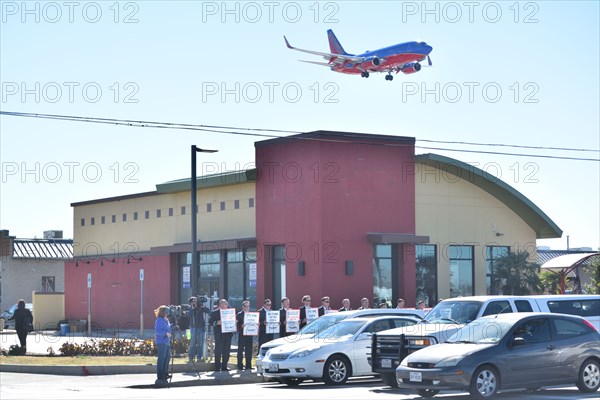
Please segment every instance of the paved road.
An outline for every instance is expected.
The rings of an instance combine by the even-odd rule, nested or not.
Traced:
[[[328,387],[321,383],[307,383],[294,388],[274,383],[206,386],[186,386],[193,383],[194,377],[190,374],[174,374],[172,388],[153,389],[154,374],[91,376],[81,377],[8,373],[0,373],[0,396],[2,400],[30,398],[41,399],[143,399],[188,398],[192,399],[203,398],[229,400],[255,399],[266,400],[285,400],[327,399],[362,400],[368,399],[397,400],[422,399],[408,391],[389,389],[379,381],[372,379],[353,379],[341,387]],[[598,393],[590,394],[580,394],[575,387],[564,387],[555,389],[545,390],[532,394],[516,391],[499,394],[497,400],[571,400],[598,399]],[[469,400],[468,393],[445,392],[435,397],[446,400]]]

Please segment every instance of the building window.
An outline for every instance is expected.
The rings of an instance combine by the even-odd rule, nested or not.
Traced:
[[[145,213],[145,219],[149,219],[150,218],[150,214],[149,210],[146,210]]]
[[[181,206],[181,215],[185,215],[186,213],[186,208],[185,206]]]
[[[432,307],[436,305],[438,300],[437,287],[437,266],[436,245],[425,244],[423,245],[416,245],[416,289],[417,287],[416,300],[417,302],[421,300],[425,302],[427,306]]]
[[[95,225],[95,217],[91,217],[90,220],[90,225]]]
[[[122,215],[122,222],[126,222],[127,220],[127,215],[128,214],[124,213]]]
[[[210,203],[209,202],[206,206],[206,212],[208,213],[212,212],[212,204]]]
[[[450,297],[466,296],[470,296],[474,295],[474,288],[473,284],[474,278],[474,269],[473,246],[466,246],[454,245],[449,247],[450,273]]]
[[[253,208],[254,206],[254,198],[249,198],[248,204],[249,208]]]
[[[81,218],[81,226],[85,226],[85,218]]]
[[[238,209],[240,208],[240,204],[239,200],[234,200],[234,209]]]
[[[134,212],[133,214],[133,218],[134,220],[138,220],[138,212]]]
[[[390,301],[392,298],[392,267],[393,263],[392,258],[392,245],[386,244],[376,244],[374,249],[373,268],[373,299],[374,305],[382,301]]]
[[[111,220],[112,223],[116,223],[116,215],[112,215]]]
[[[55,286],[55,277],[53,276],[43,276],[42,279],[42,292],[54,292],[56,291]]]
[[[173,213],[173,208],[169,208],[168,211],[168,216],[171,217],[172,217],[174,212]]]
[[[198,278],[199,276],[198,288],[200,294],[205,294],[212,295],[214,292],[221,293],[219,286],[221,277],[221,256],[219,251],[213,252],[200,252],[199,271]]]
[[[220,210],[223,211],[226,209],[226,205],[224,201],[222,202],[220,202]]]
[[[156,216],[157,218],[161,218],[161,209],[157,209],[156,212]]]
[[[101,224],[105,224],[105,216],[101,216]]]
[[[272,287],[273,299],[280,299],[286,296],[286,270],[285,249],[285,245],[277,245],[271,247],[272,255],[272,277],[273,281]]]
[[[510,247],[506,246],[486,246],[486,294],[491,295],[503,294],[503,283],[501,279],[495,277],[495,272],[496,268],[495,266],[496,260],[497,260],[508,255],[510,251]]]

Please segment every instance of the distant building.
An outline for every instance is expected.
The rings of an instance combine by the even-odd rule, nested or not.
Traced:
[[[8,230],[0,230],[0,309],[5,310],[22,298],[25,302],[32,303],[32,292],[64,292],[64,281],[65,261],[73,259],[73,239],[62,239],[62,231],[45,231],[45,236],[52,236],[52,238],[44,239],[27,239],[10,236]]]
[[[191,212],[197,212],[198,287],[200,294],[224,296],[234,308],[246,298],[255,309],[268,297],[277,304],[282,296],[290,297],[292,307],[299,308],[302,295],[309,294],[315,299],[328,295],[336,305],[348,297],[355,306],[363,296],[375,303],[403,297],[408,308],[423,299],[431,307],[441,298],[495,293],[499,282],[494,275],[494,260],[509,252],[528,250],[535,258],[536,239],[561,237],[562,232],[548,216],[523,195],[495,177],[462,161],[434,154],[414,155],[414,138],[341,132],[320,131],[255,142],[256,168],[197,178],[197,205],[191,206],[190,178],[156,185],[152,192],[73,203],[75,248],[74,259],[65,266],[65,314],[68,319],[85,319],[90,305],[93,323],[100,327],[139,326],[142,301],[146,328],[153,326],[152,310],[161,304],[183,304],[191,294]],[[144,270],[144,299],[141,298],[140,270]],[[88,301],[88,275],[91,279],[91,306]]]

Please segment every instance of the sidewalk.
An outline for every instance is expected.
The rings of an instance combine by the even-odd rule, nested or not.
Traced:
[[[213,371],[214,363],[203,363],[187,364],[173,364],[172,386],[219,385],[264,382],[263,377],[251,371],[236,371],[230,362],[230,372]],[[79,376],[130,374],[156,374],[156,366],[154,362],[152,365],[122,365],[100,366],[63,366],[59,365],[51,366],[22,365],[0,364],[0,372],[7,372]],[[55,331],[36,332],[28,334],[27,343],[27,353],[34,355],[48,355],[48,350],[51,346],[55,353],[59,354],[59,350],[63,343],[82,343],[91,339],[119,338],[124,339],[140,339],[139,331],[122,331],[118,332],[110,331],[93,331],[91,337],[84,333],[71,333],[66,336],[61,336]],[[7,351],[12,344],[19,344],[16,331],[6,330],[0,333],[0,347]],[[147,330],[143,332],[143,338],[153,338],[154,330]],[[60,362],[60,358],[56,357],[57,362]]]

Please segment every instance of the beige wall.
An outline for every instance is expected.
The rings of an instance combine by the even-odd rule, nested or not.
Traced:
[[[1,289],[2,296],[1,300],[0,309],[3,310],[7,309],[17,302],[21,298],[27,303],[31,303],[32,299],[31,295],[32,291],[42,291],[42,277],[47,276],[55,276],[55,291],[60,292],[64,291],[64,269],[65,260],[61,259],[52,260],[44,259],[19,259],[7,258],[3,261],[0,261]]]
[[[417,173],[415,181],[416,189],[416,235],[430,235],[430,243],[437,245],[438,259],[438,298],[446,298],[450,296],[449,283],[450,279],[449,272],[448,245],[473,245],[475,269],[474,285],[475,295],[486,295],[486,269],[485,250],[487,245],[502,246],[510,246],[512,252],[527,250],[535,262],[535,252],[536,236],[534,231],[514,212],[494,197],[478,187],[445,171],[439,174],[432,174],[433,166],[416,165],[416,171],[428,171],[427,175]]]
[[[32,297],[34,324],[35,329],[38,330],[57,329],[57,323],[65,318],[64,293],[39,293],[33,292]]]
[[[74,253],[76,257],[85,256],[92,257],[98,253],[110,258],[114,255],[121,257],[138,252],[148,251],[152,247],[191,242],[191,197],[188,191],[164,194],[154,194],[142,197],[96,203],[74,207]],[[249,207],[249,200],[255,198],[255,185],[251,182],[198,190],[197,198],[199,210],[198,217],[198,240],[205,241],[247,238],[255,236],[255,209]],[[225,202],[226,208],[224,212],[220,210],[220,202]],[[239,209],[234,209],[234,201],[239,199]],[[207,213],[207,204],[212,204],[212,212]],[[122,218],[123,213],[127,213],[127,221],[123,223]],[[150,212],[149,219],[145,219],[145,210]],[[161,217],[157,219],[157,209],[161,209]],[[116,223],[112,223],[112,214],[116,215]],[[169,208],[173,208],[173,216],[169,216]],[[138,219],[134,221],[134,212],[138,212]],[[101,224],[101,216],[105,216],[105,224]],[[91,217],[95,217],[95,224],[91,226]],[[85,218],[85,226],[81,226],[81,218]],[[184,215],[180,212],[183,205],[186,209]]]

